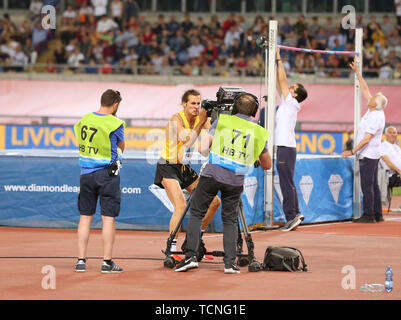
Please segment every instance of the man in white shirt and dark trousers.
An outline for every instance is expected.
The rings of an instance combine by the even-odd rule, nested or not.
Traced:
[[[394,126],[390,126],[385,129],[386,141],[382,142],[381,147],[381,160],[382,165],[387,172],[389,180],[388,183],[389,187],[401,186],[401,149],[396,142],[397,140],[397,130]]]
[[[356,139],[356,145],[353,149],[342,152],[342,156],[347,157],[356,154],[359,159],[361,187],[363,196],[363,214],[360,218],[352,220],[353,222],[362,223],[373,223],[383,221],[382,211],[381,196],[378,180],[378,165],[381,154],[381,139],[385,123],[385,115],[383,110],[387,105],[387,98],[380,92],[372,96],[366,82],[362,77],[357,68],[355,60],[349,65],[357,75],[363,95],[368,102],[368,110],[361,119],[358,127]]]
[[[281,60],[279,48],[277,50],[276,56],[277,64],[277,89],[281,99],[280,103],[275,114],[275,122],[274,143],[277,148],[277,169],[279,176],[280,187],[283,195],[283,209],[287,222],[280,230],[285,231],[289,231],[293,230],[304,220],[304,216],[299,212],[298,199],[296,187],[293,179],[296,159],[296,151],[295,128],[297,118],[297,114],[301,108],[299,104],[307,98],[307,92],[303,85],[298,83],[288,87],[285,69]]]

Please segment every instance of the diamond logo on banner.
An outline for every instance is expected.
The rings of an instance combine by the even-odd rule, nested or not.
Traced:
[[[153,184],[148,187],[150,192],[152,192],[164,205],[170,212],[174,212],[174,207],[167,195],[165,190],[161,188],[154,184]]]
[[[278,175],[274,175],[274,188],[278,195],[280,202],[281,203],[283,203],[283,197],[281,189],[280,184],[279,176]]]
[[[306,204],[308,205],[308,204],[313,187],[313,180],[311,176],[302,176],[302,177],[299,184],[303,198]]]
[[[342,177],[338,174],[332,174],[329,179],[328,183],[330,191],[336,204],[338,203],[339,196],[341,189],[343,185],[343,181]]]
[[[246,198],[252,209],[254,206],[254,200],[256,192],[258,185],[257,179],[255,176],[251,176],[244,179],[244,192],[246,196]]]

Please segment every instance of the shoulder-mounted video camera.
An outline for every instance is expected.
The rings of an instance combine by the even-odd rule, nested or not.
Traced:
[[[218,117],[221,113],[228,114],[236,114],[236,109],[235,111],[234,106],[235,98],[240,94],[246,93],[241,87],[235,87],[221,86],[216,94],[216,101],[207,99],[202,101],[201,107],[207,110],[208,117],[211,117],[212,124]]]

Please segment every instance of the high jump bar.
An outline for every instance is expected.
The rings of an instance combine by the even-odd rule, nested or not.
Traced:
[[[360,54],[354,51],[341,51],[325,50],[321,50],[302,48],[292,47],[280,45],[277,45],[278,48],[291,51],[298,51],[312,53],[331,54],[354,55],[358,55]]]

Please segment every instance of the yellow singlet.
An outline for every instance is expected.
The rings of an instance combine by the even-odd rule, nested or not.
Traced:
[[[183,142],[176,137],[172,140],[166,138],[162,149],[160,154],[162,158],[166,160],[170,163],[177,163],[181,164],[183,160],[185,154],[186,148]],[[199,120],[199,116],[196,116],[194,126],[191,128],[187,119],[183,109],[183,111],[179,112],[179,115],[183,121],[184,125],[184,129],[188,131],[187,133],[189,134],[191,129],[192,129],[198,124]]]

